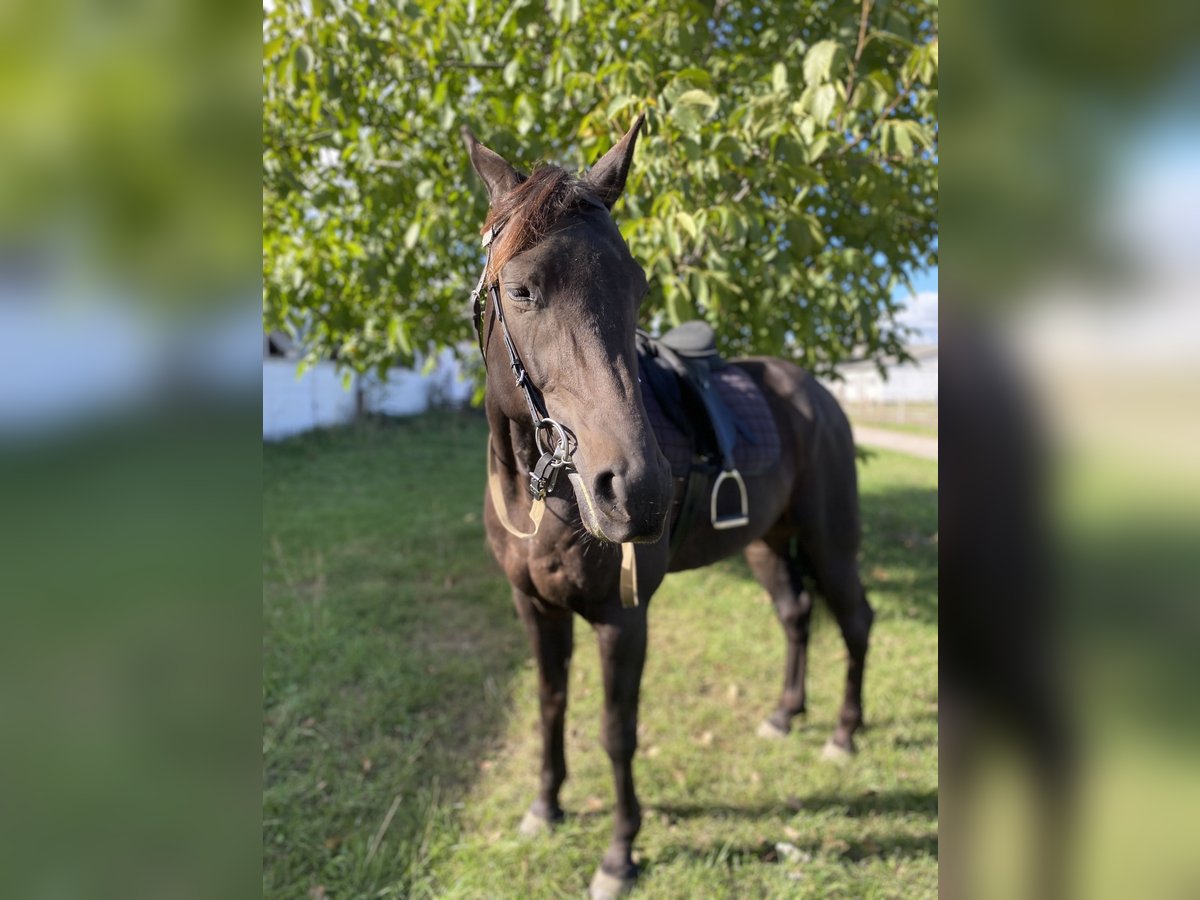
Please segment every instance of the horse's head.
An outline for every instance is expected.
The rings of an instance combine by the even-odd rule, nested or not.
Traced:
[[[572,431],[578,440],[573,459],[579,477],[572,478],[585,527],[597,537],[614,542],[658,540],[665,526],[671,498],[671,474],[649,425],[640,392],[635,337],[638,310],[648,287],[644,273],[632,256],[609,212],[622,192],[642,119],[580,179],[554,166],[544,166],[525,176],[463,129],[474,168],[487,187],[491,203],[487,226],[499,230],[491,248],[487,284],[498,284],[508,329],[534,389],[540,393],[549,415]],[[509,359],[492,309],[484,322],[484,352],[489,371],[488,406],[493,423],[503,417],[533,431],[524,395],[507,375]]]

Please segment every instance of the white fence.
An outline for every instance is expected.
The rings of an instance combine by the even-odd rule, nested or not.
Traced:
[[[363,413],[399,416],[418,414],[437,404],[462,405],[469,401],[472,391],[471,382],[461,379],[459,367],[452,353],[444,352],[428,376],[419,370],[392,369],[383,381],[374,375],[352,377],[347,388],[340,373],[333,362],[320,362],[298,376],[296,359],[263,358],[263,440],[278,440],[319,428],[347,424]]]

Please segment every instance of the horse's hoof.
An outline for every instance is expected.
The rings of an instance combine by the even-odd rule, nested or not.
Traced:
[[[757,736],[761,738],[772,739],[781,739],[786,737],[788,733],[788,729],[782,728],[771,720],[767,719],[762,721],[759,725],[756,732]]]
[[[848,747],[838,743],[831,737],[824,745],[821,756],[823,760],[838,763],[843,763],[848,762],[856,752],[852,741]]]
[[[628,894],[636,883],[636,872],[632,875],[625,877],[621,877],[609,874],[600,867],[596,871],[589,888],[589,897],[593,900],[615,900]]]
[[[524,838],[534,838],[551,833],[561,820],[553,820],[545,818],[537,814],[532,809],[526,811],[518,829],[519,835]]]

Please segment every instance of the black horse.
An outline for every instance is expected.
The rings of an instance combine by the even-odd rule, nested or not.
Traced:
[[[590,623],[598,636],[605,694],[602,741],[613,766],[616,800],[613,838],[591,885],[592,897],[612,897],[633,884],[637,871],[630,852],[642,820],[633,777],[639,691],[646,649],[648,602],[667,572],[704,566],[743,549],[753,571],[772,599],[787,640],[784,686],[778,707],[758,730],[766,736],[785,736],[793,717],[805,710],[805,670],[813,585],[824,596],[840,627],[850,657],[844,699],[827,753],[853,753],[853,735],[862,724],[862,684],[872,616],[857,569],[860,532],[854,447],[849,423],[831,395],[806,371],[774,357],[735,360],[765,395],[783,449],[774,466],[745,479],[750,521],[740,528],[717,530],[707,518],[674,524],[688,532],[672,551],[668,519],[673,497],[672,473],[651,429],[640,389],[634,331],[647,282],[609,213],[623,191],[642,117],[583,178],[546,165],[526,176],[463,129],[471,161],[490,194],[490,211],[484,230],[489,259],[477,293],[477,323],[488,376],[486,410],[490,427],[485,521],[491,549],[512,584],[514,601],[538,662],[543,746],[540,789],[522,824],[523,833],[537,832],[563,818],[558,795],[565,778],[564,725],[575,613]]]

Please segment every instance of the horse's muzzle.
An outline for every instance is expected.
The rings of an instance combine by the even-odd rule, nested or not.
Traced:
[[[605,469],[589,478],[574,472],[570,478],[578,499],[583,524],[595,537],[615,543],[654,543],[661,537],[666,526],[672,497],[672,486],[668,464],[656,447],[655,455],[646,465]]]

